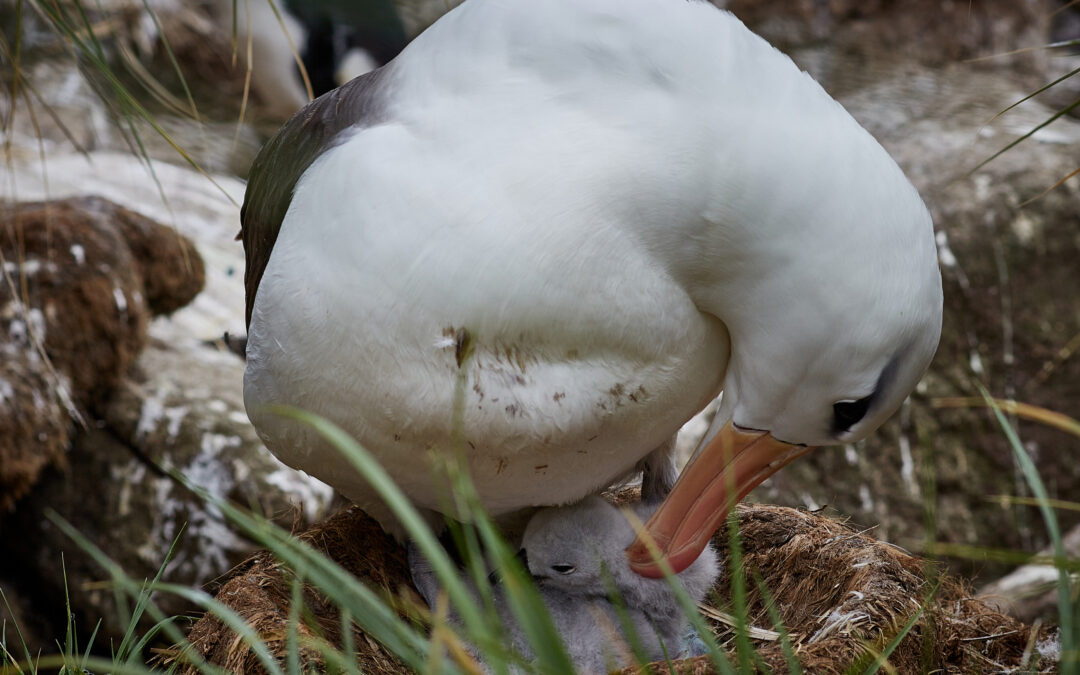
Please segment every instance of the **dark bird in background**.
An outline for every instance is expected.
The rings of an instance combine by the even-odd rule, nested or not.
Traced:
[[[277,5],[281,18],[267,0],[232,0],[217,0],[216,13],[219,21],[230,28],[235,23],[240,58],[247,60],[250,40],[252,87],[267,115],[285,119],[309,102],[308,91],[295,58],[298,52],[311,85],[312,94],[317,97],[354,78],[383,65],[395,57],[409,41],[406,31],[392,0],[291,0]]]

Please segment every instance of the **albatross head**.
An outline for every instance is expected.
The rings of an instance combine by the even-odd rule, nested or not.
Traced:
[[[693,562],[738,500],[789,462],[819,446],[855,442],[869,435],[897,410],[925,372],[935,352],[941,330],[942,292],[931,218],[916,191],[878,145],[856,131],[854,149],[837,161],[835,171],[788,165],[791,182],[779,187],[765,183],[747,185],[752,210],[722,212],[709,217],[725,232],[724,249],[713,252],[724,277],[698,273],[695,302],[722,321],[730,334],[730,350],[721,406],[696,455],[642,534],[627,551],[632,569],[643,576],[659,576],[662,572],[645,540],[650,537],[677,574]]]

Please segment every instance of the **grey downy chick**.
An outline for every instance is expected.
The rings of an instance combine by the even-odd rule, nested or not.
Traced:
[[[625,609],[625,614],[648,660],[676,659],[683,653],[682,640],[688,621],[666,579],[644,578],[631,571],[624,552],[636,536],[627,514],[596,495],[573,505],[541,509],[530,519],[521,542],[529,571],[536,580],[540,594],[578,672],[601,673],[636,663],[628,636],[612,598],[611,587]],[[710,545],[694,563],[676,577],[695,603],[702,600],[719,575],[716,553]],[[525,635],[512,616],[502,588],[496,585],[494,592],[497,612],[507,629],[512,647],[527,657],[533,656]],[[429,605],[433,607],[438,588],[432,572],[417,584]],[[644,523],[657,504],[636,504],[631,510]]]

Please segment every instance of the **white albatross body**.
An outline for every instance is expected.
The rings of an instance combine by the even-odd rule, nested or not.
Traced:
[[[724,389],[720,420],[763,431],[786,443],[813,445],[852,440],[872,431],[898,406],[927,366],[940,331],[941,291],[930,219],[917,193],[879,144],[808,76],[730,15],[703,3],[671,0],[470,0],[437,22],[383,69],[367,103],[373,120],[344,130],[302,171],[250,309],[245,399],[253,422],[271,451],[380,515],[371,490],[350,465],[311,430],[266,411],[268,405],[289,405],[327,416],[372,451],[416,505],[438,511],[442,502],[427,463],[430,450],[450,451],[454,392],[461,360],[465,371],[464,434],[470,471],[482,499],[495,515],[530,506],[568,503],[612,484]],[[831,426],[833,402],[872,396],[876,401],[857,426],[839,432]]]

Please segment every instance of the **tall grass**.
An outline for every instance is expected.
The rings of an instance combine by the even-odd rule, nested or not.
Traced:
[[[410,606],[410,599],[381,597],[330,559],[267,520],[220,499],[174,473],[181,482],[224,513],[229,521],[287,565],[295,579],[285,660],[275,659],[263,636],[257,635],[235,611],[202,592],[162,582],[168,559],[153,580],[140,582],[130,578],[102,551],[56,514],[50,516],[58,527],[98,562],[110,577],[112,589],[134,603],[127,634],[111,659],[90,655],[90,643],[80,651],[73,620],[61,653],[34,660],[25,652],[17,658],[5,641],[0,673],[34,673],[55,667],[75,674],[88,670],[144,674],[158,669],[143,664],[141,650],[159,632],[180,646],[180,660],[194,664],[199,672],[216,673],[220,669],[199,659],[178,629],[176,618],[163,615],[150,596],[156,592],[177,594],[219,617],[251,648],[266,671],[276,674],[304,672],[300,649],[314,650],[343,671],[356,667],[350,649],[304,637],[297,628],[304,620],[299,581],[310,584],[342,611],[345,647],[354,626],[386,647],[416,672],[471,673],[477,666],[462,649],[440,649],[426,629],[409,618],[429,614],[414,608],[403,616],[400,608]],[[463,532],[478,545],[474,555],[466,556],[467,573],[479,589],[479,599],[471,592],[458,569],[414,507],[369,453],[332,423],[304,412],[280,411],[311,426],[335,445],[376,488],[431,564],[460,624],[438,626],[441,641],[468,646],[495,673],[526,672],[556,675],[574,672],[571,662],[535,584],[482,507],[464,471],[451,475],[455,500],[464,511],[456,514]],[[493,611],[492,597],[501,592],[526,636],[532,654],[529,658],[510,649],[504,624]],[[672,581],[684,610],[693,614],[700,639],[708,645],[719,672],[734,672],[693,603],[677,582]],[[138,637],[135,628],[144,611],[157,621],[151,630]],[[494,576],[484,564],[494,564]]]
[[[431,564],[445,593],[445,604],[430,611],[415,605],[410,598],[388,597],[370,588],[327,557],[265,519],[221,499],[176,476],[211,505],[221,510],[229,521],[286,565],[294,581],[284,659],[234,611],[202,592],[163,582],[168,557],[153,580],[134,581],[102,552],[55,514],[49,517],[105,569],[114,591],[125,597],[118,607],[130,606],[129,630],[110,659],[91,655],[93,636],[81,646],[72,621],[60,652],[35,659],[4,634],[0,656],[0,673],[35,673],[57,668],[69,673],[95,672],[146,673],[172,669],[189,662],[201,673],[218,673],[220,669],[199,659],[180,630],[177,618],[163,615],[152,600],[152,593],[175,593],[220,618],[249,646],[267,672],[281,675],[306,672],[301,652],[318,653],[331,672],[349,672],[356,667],[351,640],[354,627],[382,644],[412,670],[424,673],[474,673],[478,657],[492,673],[573,673],[565,651],[533,581],[482,508],[467,475],[450,462],[448,472],[460,541],[464,542],[466,570],[460,571],[415,508],[369,453],[333,423],[304,412],[281,409],[280,413],[311,426],[331,442],[377,490]],[[744,590],[739,594],[736,579],[741,578],[739,532],[733,527],[729,532],[731,573],[737,635],[734,654],[725,653],[684,592],[680,600],[700,638],[708,645],[709,660],[717,673],[769,672],[745,637],[749,625]],[[308,584],[341,610],[343,631],[340,646],[318,637],[318,632],[298,630],[306,621],[299,584]],[[1061,575],[1062,673],[1077,673],[1075,624],[1079,607],[1067,575]],[[933,591],[882,648],[853,663],[847,672],[871,674],[889,668],[888,657],[924,615],[933,600]],[[531,658],[509,648],[505,626],[494,612],[494,596],[501,592],[527,636]],[[144,648],[159,634],[179,646],[179,659],[169,667],[144,663]],[[767,589],[759,578],[758,585],[775,629],[781,634],[790,672],[802,670]],[[143,613],[154,618],[153,628],[140,636],[134,629]],[[1030,474],[1036,500],[1046,496],[1036,474]],[[1056,531],[1055,514],[1049,509],[1043,512],[1052,533]],[[447,608],[460,619],[456,622],[446,622]],[[1051,535],[1060,544],[1060,532]]]
[[[333,672],[357,673],[353,628],[359,629],[394,653],[408,667],[419,672],[476,673],[476,653],[492,672],[569,673],[573,668],[533,581],[482,507],[460,461],[448,461],[445,468],[451,487],[445,510],[455,516],[454,533],[460,550],[464,551],[465,578],[418,512],[369,453],[331,422],[300,411],[279,409],[279,413],[311,426],[336,447],[377,490],[433,569],[445,594],[439,607],[419,608],[408,598],[388,598],[359,581],[334,561],[265,519],[218,498],[173,474],[210,504],[222,511],[232,524],[290,568],[293,579],[285,658],[280,660],[267,642],[233,609],[204,592],[164,582],[173,549],[150,581],[133,579],[96,546],[54,513],[51,520],[103,567],[128,629],[107,657],[99,656],[97,631],[81,637],[69,602],[65,632],[54,654],[31,654],[17,624],[0,625],[0,675],[59,671],[65,673],[105,672],[141,674],[173,670],[186,663],[202,673],[220,673],[221,669],[202,660],[186,640],[179,617],[166,615],[152,599],[155,592],[178,595],[222,620],[252,652],[269,674],[303,673],[303,651],[318,653]],[[135,122],[144,121],[193,167],[209,177],[155,119],[148,104],[110,60],[83,1],[15,0],[17,13],[33,11],[45,19],[74,55],[98,75],[98,92],[109,102],[139,155],[154,169]],[[1034,465],[996,401],[983,392],[1016,457],[1042,515],[1055,554],[1049,562],[1058,566],[1057,595],[1061,627],[1062,674],[1080,675],[1080,609],[1076,584],[1068,574],[1077,564],[1066,556],[1054,508],[1061,505],[1050,499]],[[727,524],[736,637],[734,655],[722,647],[679,585],[672,585],[715,670],[721,674],[768,670],[750,645],[746,587],[737,520],[733,513]],[[314,587],[340,610],[341,646],[298,629],[307,620],[301,603],[303,583]],[[22,41],[18,31],[10,44],[0,36],[0,53],[12,66],[10,98],[22,98],[31,111],[42,99],[21,75]],[[850,667],[852,672],[871,674],[890,667],[887,659],[923,615],[933,598],[932,592],[882,649]],[[527,636],[533,659],[512,650],[494,604],[498,593],[505,594],[510,609]],[[781,641],[790,672],[801,672],[796,652],[767,587],[760,579],[755,582]],[[163,36],[163,47],[184,91],[181,102],[165,101],[172,108],[197,120],[199,114],[181,67]],[[179,646],[178,658],[169,665],[146,662],[147,647],[161,638]],[[1008,146],[1002,153],[1076,107],[1076,101]],[[936,522],[932,501],[926,510],[928,532]],[[1021,562],[1031,559],[1024,553],[1002,552]],[[493,585],[488,565],[494,566],[500,587]],[[152,628],[139,630],[149,615]],[[153,97],[154,82],[143,82]]]
[[[482,507],[475,489],[454,452],[447,453],[444,468],[449,488],[445,510],[454,517],[456,538],[463,553],[465,569],[460,571],[414,506],[370,453],[333,423],[306,412],[285,408],[273,411],[314,429],[346,458],[377,492],[430,564],[445,594],[431,610],[415,604],[410,597],[391,597],[374,590],[314,548],[265,519],[213,495],[174,472],[173,477],[221,512],[234,526],[286,565],[293,583],[284,658],[234,610],[203,592],[163,582],[172,549],[153,580],[134,580],[80,533],[53,513],[49,518],[105,569],[129,628],[110,658],[92,655],[93,633],[82,646],[69,608],[68,630],[58,653],[36,658],[4,633],[0,653],[0,675],[58,669],[70,673],[101,671],[124,673],[158,672],[189,663],[200,673],[219,673],[220,668],[201,660],[180,629],[178,618],[163,614],[153,601],[152,593],[172,593],[219,617],[253,653],[266,672],[283,675],[303,672],[310,667],[300,655],[316,652],[333,672],[348,672],[356,667],[351,641],[353,628],[374,639],[416,672],[474,673],[482,662],[492,673],[533,673],[556,674],[574,672],[570,660],[534,582]],[[750,622],[738,522],[733,510],[728,522],[728,555],[735,622],[734,653],[724,650],[679,584],[673,583],[679,601],[706,648],[713,670],[721,674],[770,671],[748,640]],[[1080,624],[1080,607],[1066,569],[1059,576],[1062,657],[1061,672],[1071,675],[1078,672],[1076,625]],[[999,409],[994,410],[1029,482],[1055,547],[1055,560],[1066,561],[1055,513],[1032,463]],[[935,601],[932,589],[918,608],[878,651],[868,644],[866,655],[851,664],[846,672],[871,674],[888,667],[889,657]],[[342,618],[342,644],[330,644],[309,621],[302,604],[301,584],[308,584],[337,608]],[[775,631],[779,633],[791,673],[802,670],[767,587],[757,582]],[[178,646],[178,659],[166,668],[144,662],[145,648],[160,635]],[[501,595],[526,637],[529,655],[515,651],[495,603]],[[135,629],[144,615],[152,617],[153,627],[142,635]],[[453,415],[458,419],[463,397],[458,397]]]

